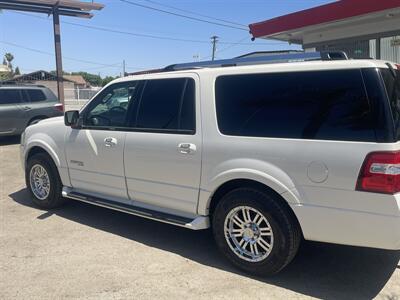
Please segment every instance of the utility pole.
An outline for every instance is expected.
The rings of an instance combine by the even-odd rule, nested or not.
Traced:
[[[125,60],[123,60],[123,75],[121,76],[125,77],[126,75],[126,67]]]
[[[215,59],[216,49],[216,45],[218,41],[218,36],[212,36],[211,38],[213,47],[212,48],[212,61],[216,60]]]
[[[62,61],[61,46],[60,23],[59,17],[58,6],[53,7],[53,21],[54,35],[55,51],[56,63],[57,85],[58,97],[60,102],[65,106],[64,99],[64,93],[63,74]]]

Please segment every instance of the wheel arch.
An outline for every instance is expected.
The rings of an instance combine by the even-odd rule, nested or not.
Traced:
[[[51,156],[48,151],[43,148],[39,146],[33,146],[33,147],[29,149],[26,157],[26,161],[27,161],[33,156],[39,153],[44,153],[50,156]]]
[[[219,200],[226,194],[234,189],[242,187],[253,188],[258,190],[262,190],[275,195],[279,197],[284,202],[288,205],[293,202],[293,197],[284,194],[288,194],[279,192],[270,186],[262,182],[256,180],[245,178],[236,178],[238,179],[233,179],[225,182],[218,186],[211,195],[208,206],[210,214],[212,213],[216,206]]]
[[[60,167],[60,160],[57,154],[52,150],[50,146],[43,142],[36,142],[31,144],[29,148],[26,152],[25,159],[25,165],[28,160],[31,157],[35,154],[40,153],[44,153],[50,156],[57,167]]]
[[[225,171],[215,172],[219,175],[212,177],[209,181],[202,184],[200,191],[198,207],[198,214],[205,215],[209,215],[209,210],[216,198],[221,195],[221,191],[225,191],[228,187],[236,187],[236,183],[243,184],[247,184],[251,186],[256,186],[267,189],[270,191],[275,193],[285,200],[288,205],[301,205],[300,194],[290,176],[275,166],[271,165],[264,165],[263,162],[253,161],[244,161],[248,165],[256,165],[259,169],[243,167],[240,166],[236,168],[224,168]]]
[[[298,225],[301,231],[302,231],[301,223],[292,206],[293,205],[298,205],[299,201],[296,195],[291,191],[279,192],[267,184],[253,179],[243,178],[237,178],[225,182],[216,188],[209,198],[208,206],[207,207],[208,214],[211,218],[218,204],[222,197],[234,189],[246,187],[247,188],[251,188],[272,194],[276,197],[273,198],[278,200],[287,210],[291,215]]]

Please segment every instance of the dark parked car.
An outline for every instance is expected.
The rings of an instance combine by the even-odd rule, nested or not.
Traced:
[[[63,106],[52,91],[46,87],[37,85],[0,85],[0,136],[20,135],[24,131],[26,127],[39,121],[40,120],[63,115]]]

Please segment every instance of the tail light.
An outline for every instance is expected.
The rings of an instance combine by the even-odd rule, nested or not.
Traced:
[[[64,108],[63,104],[59,103],[58,103],[54,105],[55,109],[56,109],[61,112],[64,112]]]
[[[400,192],[400,152],[373,152],[368,154],[364,162],[361,170],[359,176],[356,188],[356,190],[370,192],[393,194]]]

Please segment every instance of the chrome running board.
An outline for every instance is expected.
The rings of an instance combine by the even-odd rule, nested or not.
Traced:
[[[62,195],[63,197],[99,206],[145,218],[186,228],[196,230],[206,229],[210,227],[209,218],[204,216],[199,216],[193,219],[174,215],[166,213],[156,211],[136,206],[126,204],[86,195],[81,193],[76,192],[70,189],[71,188],[64,187],[62,191]]]

